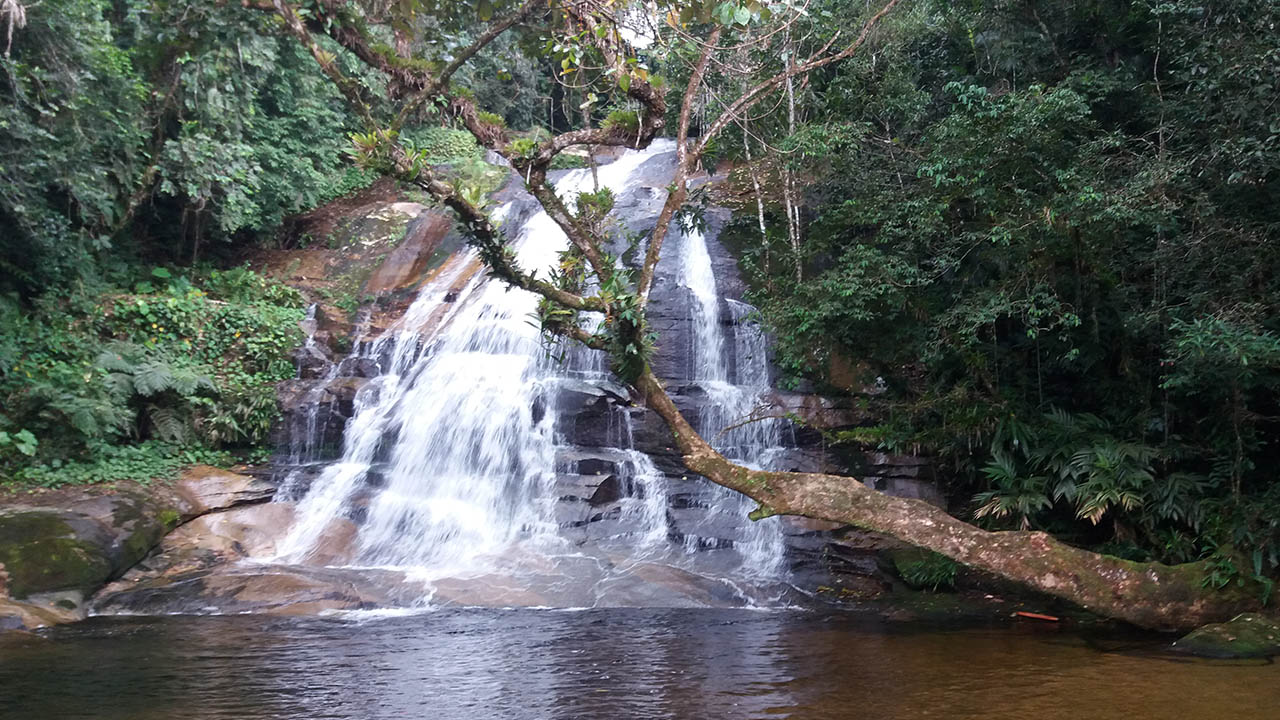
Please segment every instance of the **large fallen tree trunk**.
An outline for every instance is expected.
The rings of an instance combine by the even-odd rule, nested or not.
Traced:
[[[961,521],[941,509],[920,500],[887,496],[848,476],[754,470],[731,463],[705,441],[686,420],[651,371],[646,371],[636,384],[647,405],[659,414],[672,430],[685,466],[721,485],[742,493],[761,504],[753,519],[776,514],[801,516],[853,525],[944,555],[962,564],[1076,604],[1095,613],[1153,630],[1183,630],[1227,619],[1259,605],[1258,594],[1233,585],[1221,590],[1205,586],[1205,562],[1169,566],[1158,563],[1139,563],[1090,552],[1064,544],[1043,531],[987,531]]]

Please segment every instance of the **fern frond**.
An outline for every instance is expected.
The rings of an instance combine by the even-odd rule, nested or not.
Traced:
[[[150,405],[148,409],[148,417],[151,424],[153,436],[162,441],[173,443],[185,443],[189,437],[189,429],[184,415],[175,408]]]
[[[172,370],[167,363],[156,361],[151,361],[139,365],[134,375],[134,387],[139,395],[150,397],[174,388],[175,380]]]

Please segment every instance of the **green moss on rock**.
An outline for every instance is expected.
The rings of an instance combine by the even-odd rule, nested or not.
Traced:
[[[1280,655],[1280,625],[1268,618],[1258,614],[1246,613],[1237,616],[1229,622],[1206,625],[1193,631],[1173,644],[1173,650],[1203,657],[1222,658],[1254,658]]]
[[[163,526],[166,530],[171,530],[177,527],[181,518],[179,511],[172,508],[160,511],[157,515],[157,519]]]
[[[8,589],[11,596],[20,599],[35,593],[74,589],[88,593],[103,583],[111,575],[112,565],[105,549],[77,538],[73,529],[54,512],[28,512],[0,517],[0,562],[8,575]]]

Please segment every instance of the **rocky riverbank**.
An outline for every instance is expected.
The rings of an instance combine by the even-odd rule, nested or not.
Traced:
[[[275,487],[259,479],[204,466],[191,467],[175,484],[159,483],[145,486],[131,482],[112,486],[72,487],[49,491],[13,492],[0,497],[0,628],[29,628],[83,619],[90,612],[91,600],[105,585],[132,570],[175,530],[241,506],[269,501]]]

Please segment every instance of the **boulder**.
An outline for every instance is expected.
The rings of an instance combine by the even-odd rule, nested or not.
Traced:
[[[30,628],[82,618],[85,599],[109,580],[119,576],[143,558],[180,519],[179,501],[168,492],[158,490],[154,496],[135,486],[109,491],[98,489],[71,489],[38,495],[6,498],[0,509],[0,578],[0,614],[3,624]]]
[[[417,282],[428,268],[434,254],[444,238],[453,228],[453,217],[442,212],[431,211],[418,203],[401,203],[390,204],[389,210],[414,218],[407,225],[403,239],[372,273],[365,283],[364,292],[368,294],[376,294],[405,289]]]
[[[1246,613],[1237,616],[1228,622],[1204,625],[1171,644],[1174,651],[1202,657],[1221,658],[1256,658],[1280,655],[1280,624],[1269,618],[1255,613]]]
[[[205,465],[188,468],[176,484],[174,490],[185,505],[182,509],[184,518],[196,517],[217,510],[223,510],[242,505],[268,502],[276,492],[276,484],[265,479],[236,473]]]
[[[34,594],[70,590],[90,591],[112,577],[122,573],[147,554],[180,519],[182,502],[167,489],[159,488],[149,491],[136,485],[112,489],[74,489],[30,497],[0,508],[0,562],[8,576],[7,589],[11,596],[19,599]]]
[[[38,604],[0,598],[0,633],[7,631],[21,631],[60,624],[82,619],[83,615],[75,610],[57,607],[48,607]]]
[[[5,585],[9,595],[20,600],[39,593],[74,590],[87,594],[106,581],[114,569],[112,539],[107,529],[73,513],[40,509],[0,514],[0,562],[7,576]]]
[[[0,626],[36,627],[83,618],[86,612],[86,600],[109,582],[126,574],[141,562],[184,519],[211,517],[210,513],[268,500],[276,491],[272,482],[202,465],[189,469],[173,487],[158,483],[147,487],[130,483],[113,487],[103,486],[66,488],[50,492],[11,496],[0,501]]]

